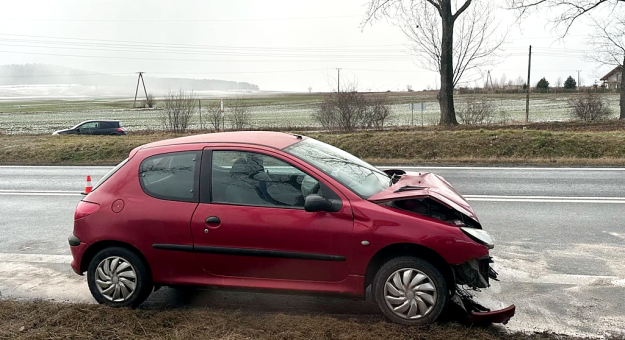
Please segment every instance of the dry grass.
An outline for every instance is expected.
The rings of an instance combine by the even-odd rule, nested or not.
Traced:
[[[509,333],[498,327],[474,328],[454,323],[437,324],[423,328],[407,327],[392,324],[377,316],[355,317],[308,315],[292,315],[277,313],[262,313],[258,314],[200,309],[182,309],[160,310],[138,309],[113,309],[98,305],[57,303],[40,301],[28,302],[20,302],[8,300],[0,300],[0,339],[158,339],[364,339],[431,339],[435,340],[466,339],[577,339],[572,337],[544,333],[529,334],[519,333]]]
[[[342,133],[305,133],[309,136],[339,147],[360,157],[379,164],[479,164],[550,165],[604,165],[622,166],[625,162],[625,125],[618,122],[611,124],[568,124],[559,123],[558,128],[548,124],[538,126],[534,129],[524,129],[513,126],[496,128],[464,129],[455,128],[447,130],[438,128],[403,131]],[[133,148],[142,144],[158,140],[175,137],[175,135],[160,133],[142,133],[125,136],[48,136],[0,135],[0,164],[43,165],[113,165],[124,159]]]

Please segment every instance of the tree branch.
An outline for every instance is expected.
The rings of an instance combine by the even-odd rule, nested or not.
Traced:
[[[468,8],[472,1],[473,0],[466,0],[462,7],[456,11],[456,12],[452,17],[452,21],[454,21]]]

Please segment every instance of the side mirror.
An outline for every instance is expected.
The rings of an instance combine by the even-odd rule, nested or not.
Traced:
[[[333,204],[331,201],[319,195],[315,194],[309,194],[305,199],[304,207],[306,212],[320,212],[318,211],[330,212],[335,211]]]

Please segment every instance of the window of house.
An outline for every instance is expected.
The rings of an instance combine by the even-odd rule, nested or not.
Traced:
[[[194,202],[198,202],[198,182],[197,175],[199,171],[200,152],[190,151],[192,152],[179,152],[157,155],[146,158],[140,165],[139,176],[141,185],[145,193],[153,197],[161,199],[179,201]]]

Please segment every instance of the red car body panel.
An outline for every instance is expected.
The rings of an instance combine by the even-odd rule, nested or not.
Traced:
[[[181,284],[260,288],[335,293],[364,297],[366,268],[375,254],[386,247],[398,244],[414,244],[431,249],[451,265],[489,256],[487,247],[470,239],[459,228],[429,217],[375,203],[415,195],[415,191],[393,192],[403,186],[425,186],[416,194],[431,196],[477,220],[471,208],[447,182],[432,174],[406,175],[390,188],[366,200],[361,198],[318,169],[280,149],[306,138],[282,133],[260,132],[240,132],[193,136],[151,143],[135,149],[130,154],[130,160],[110,178],[83,199],[101,205],[97,212],[74,221],[74,234],[82,243],[72,248],[72,267],[78,274],[87,270],[82,258],[89,248],[105,242],[116,242],[126,244],[137,250],[148,262],[154,283],[166,285]],[[342,200],[340,212],[307,212],[302,209],[270,208],[211,203],[181,202],[153,198],[144,192],[139,181],[139,166],[146,157],[169,152],[214,150],[224,149],[260,152],[285,161],[314,177],[332,189]],[[222,222],[217,225],[206,224],[206,218],[217,215]],[[206,169],[201,169],[201,181],[207,180]],[[302,254],[315,259],[297,257]]]
[[[396,184],[368,199],[373,202],[381,202],[390,200],[405,199],[420,197],[431,197],[453,209],[454,209],[479,222],[475,213],[467,201],[443,178],[435,174],[426,172],[421,173],[408,172],[402,176]],[[406,190],[401,190],[401,188],[409,188]]]

